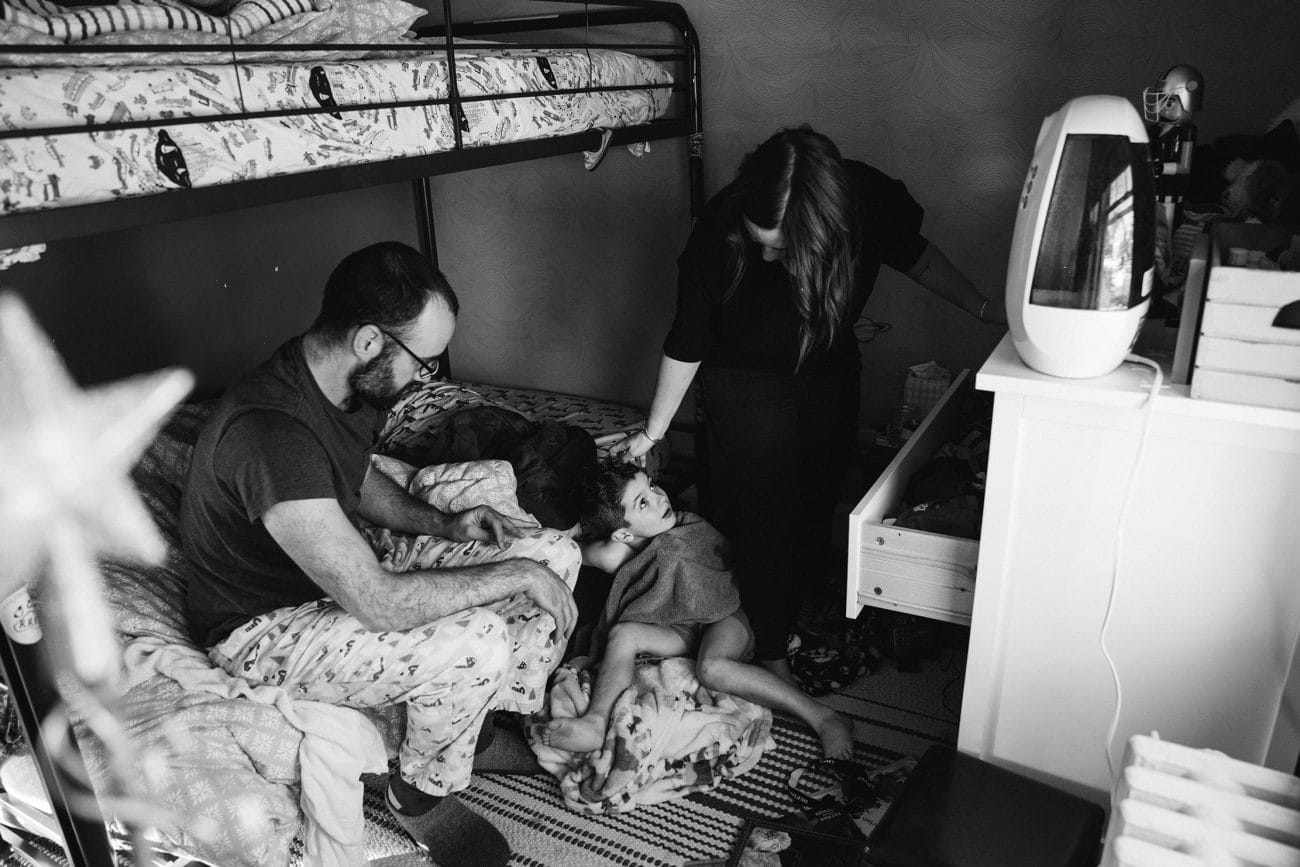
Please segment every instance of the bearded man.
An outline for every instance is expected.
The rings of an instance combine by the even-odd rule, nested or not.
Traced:
[[[499,865],[510,859],[510,849],[496,828],[451,796],[469,783],[480,732],[491,711],[535,711],[577,616],[571,592],[581,560],[576,544],[554,531],[538,530],[484,506],[451,515],[416,498],[372,466],[370,455],[389,408],[422,371],[432,377],[456,327],[459,303],[446,278],[419,252],[402,243],[384,242],[353,252],[338,264],[325,285],[320,313],[307,332],[290,340],[225,393],[199,436],[182,500],[180,534],[192,570],[186,605],[192,637],[226,672],[254,683],[279,686],[295,697],[360,708],[405,704],[407,725],[397,773],[390,775],[387,803],[397,821],[441,864]],[[360,529],[367,524],[447,546],[437,568],[397,573],[384,568]],[[531,614],[503,617],[502,605],[522,605]]]

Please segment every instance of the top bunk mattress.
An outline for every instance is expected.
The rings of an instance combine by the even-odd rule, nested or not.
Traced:
[[[463,101],[453,117],[449,105],[426,103],[449,98],[447,56],[438,43],[429,43],[427,54],[355,59],[264,61],[224,64],[15,67],[0,70],[0,213],[13,214],[449,151],[455,148],[455,124],[467,148],[647,123],[665,115],[674,81],[665,66],[651,59],[608,49],[461,49],[455,52],[456,87]],[[486,100],[475,97],[513,93],[537,94]],[[137,124],[123,128],[95,129],[104,122]],[[603,87],[629,87],[625,90],[563,91]]]

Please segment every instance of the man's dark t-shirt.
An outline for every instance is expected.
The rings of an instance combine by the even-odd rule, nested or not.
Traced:
[[[675,360],[788,374],[795,370],[802,321],[784,263],[763,261],[755,248],[750,251],[742,283],[728,300],[722,300],[730,281],[720,208],[728,193],[725,189],[710,200],[679,259],[677,314],[664,344],[664,353]],[[858,204],[862,244],[846,314],[832,345],[815,349],[800,368],[801,375],[858,367],[861,361],[853,329],[871,293],[882,263],[904,273],[917,262],[928,243],[920,233],[924,212],[902,183],[859,161],[842,161],[854,197]]]
[[[183,549],[195,568],[188,591],[187,614],[192,638],[203,648],[219,643],[236,627],[259,614],[324,598],[325,592],[307,577],[266,531],[261,519],[273,505],[290,500],[335,499],[351,520],[355,515],[371,449],[384,417],[366,404],[349,413],[328,401],[308,369],[299,338],[287,342],[266,362],[236,383],[223,397],[199,437],[182,498],[180,524]]]

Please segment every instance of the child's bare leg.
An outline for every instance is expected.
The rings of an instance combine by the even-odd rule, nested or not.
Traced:
[[[828,758],[847,759],[853,756],[853,726],[850,718],[808,696],[796,686],[761,666],[739,662],[750,642],[750,631],[742,612],[710,625],[704,630],[698,659],[697,676],[701,683],[710,689],[736,695],[764,706],[796,715],[813,728],[820,738],[824,753]]]
[[[603,747],[609,714],[619,695],[633,682],[636,656],[640,653],[667,656],[681,655],[689,650],[679,634],[666,627],[640,623],[618,623],[611,628],[596,678],[590,703],[581,717],[556,719],[547,723],[542,732],[542,741],[546,745],[573,752],[585,752]]]
[[[787,658],[782,657],[777,659],[767,660],[760,660],[753,664],[761,667],[765,670],[796,688],[800,688],[794,676]]]

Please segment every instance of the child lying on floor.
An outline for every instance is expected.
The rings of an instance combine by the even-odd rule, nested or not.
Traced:
[[[667,495],[634,464],[608,464],[601,468],[584,509],[583,523],[592,540],[583,545],[583,561],[614,576],[608,601],[595,633],[600,664],[590,702],[583,716],[550,720],[540,734],[543,744],[576,753],[602,748],[609,714],[619,694],[633,683],[636,656],[640,654],[663,657],[697,655],[696,677],[703,686],[798,716],[818,733],[825,756],[836,760],[853,757],[852,720],[804,694],[795,686],[763,668],[745,661],[752,651],[753,637],[725,556],[725,540],[711,525],[692,513],[674,511]]]

